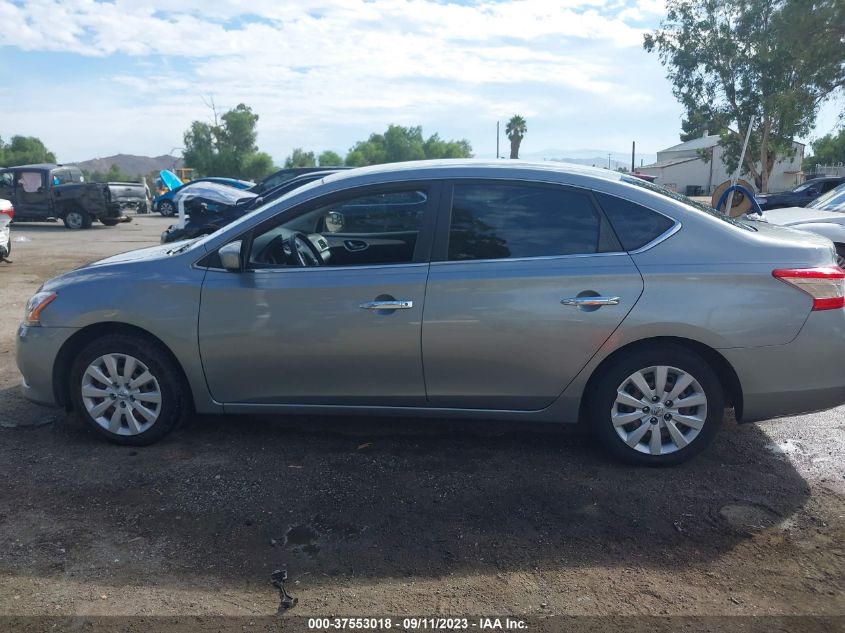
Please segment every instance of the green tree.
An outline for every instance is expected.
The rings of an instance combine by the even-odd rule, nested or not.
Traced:
[[[466,158],[472,156],[472,149],[468,140],[444,141],[436,133],[427,139],[424,138],[421,126],[405,127],[391,124],[384,134],[373,133],[366,141],[360,141],[351,148],[345,159],[346,166],[361,166],[394,162],[442,158]]]
[[[41,140],[37,137],[33,137],[16,135],[11,137],[10,141],[7,145],[0,137],[0,165],[8,167],[28,164],[49,163],[57,163],[55,154],[49,151]]]
[[[725,164],[731,172],[736,169],[743,140],[750,120],[755,118],[743,171],[760,181],[762,190],[767,192],[769,176],[777,157],[794,154],[793,139],[811,131],[820,103],[845,85],[845,49],[841,41],[841,25],[845,23],[845,4],[840,0],[667,0],[667,15],[657,30],[644,36],[644,47],[648,52],[657,51],[672,83],[674,93],[687,112],[687,118],[720,122]]]
[[[259,179],[269,173],[273,168],[271,157],[265,153],[259,152],[256,143],[257,139],[256,126],[259,116],[244,104],[240,104],[218,118],[215,112],[214,123],[194,121],[184,135],[184,148],[183,156],[185,165],[194,169],[196,176],[223,176],[248,179]]]
[[[680,140],[684,142],[702,137],[706,134],[722,134],[728,131],[727,126],[724,121],[717,117],[715,117],[705,108],[687,110],[686,117],[681,120],[681,129]]]
[[[343,158],[338,154],[331,150],[325,150],[318,156],[318,163],[320,167],[331,166],[340,166],[344,164]]]
[[[272,157],[268,154],[264,152],[255,152],[247,156],[243,162],[241,172],[241,178],[258,182],[276,170]]]
[[[424,142],[423,146],[424,154],[427,159],[443,158],[468,158],[472,156],[472,149],[469,141],[465,139],[449,141],[442,140],[436,132]]]
[[[315,167],[317,164],[314,152],[306,152],[301,148],[294,148],[291,155],[286,158],[284,164],[284,168],[311,167]]]
[[[518,159],[520,146],[523,139],[527,131],[527,126],[526,121],[521,115],[513,115],[506,125],[506,134],[510,141],[511,146],[510,159]]]
[[[836,133],[830,133],[816,140],[811,143],[812,155],[805,158],[804,163],[805,171],[817,165],[833,165],[845,163],[845,126]]]

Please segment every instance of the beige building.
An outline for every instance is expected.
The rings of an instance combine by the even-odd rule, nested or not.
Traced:
[[[639,172],[656,177],[655,182],[666,187],[687,195],[710,195],[717,186],[732,177],[722,160],[723,152],[719,135],[706,135],[671,147],[658,152],[656,163],[639,167]],[[794,141],[795,152],[792,157],[786,156],[782,157],[775,162],[769,180],[769,191],[779,191],[791,189],[801,182],[801,167],[804,155],[804,145]],[[701,153],[709,154],[710,160],[703,160]],[[751,182],[750,174],[744,174],[740,176]]]

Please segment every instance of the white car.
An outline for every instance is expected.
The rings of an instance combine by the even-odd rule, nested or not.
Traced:
[[[8,256],[11,252],[11,244],[9,224],[14,216],[14,211],[11,201],[0,198],[0,262],[5,261]]]
[[[831,239],[835,244],[837,255],[837,262],[840,267],[845,267],[845,183],[823,195],[805,207],[792,207],[773,209],[764,211],[764,219],[772,224],[783,226],[815,233]]]

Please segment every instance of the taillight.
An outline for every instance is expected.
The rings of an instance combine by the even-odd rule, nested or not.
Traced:
[[[845,271],[836,265],[832,267],[825,267],[794,269],[779,269],[772,272],[773,276],[799,289],[812,297],[814,311],[845,308]]]
[[[4,209],[0,209],[0,213],[8,215],[10,219],[14,219],[14,208],[11,206],[7,207],[9,208]]]

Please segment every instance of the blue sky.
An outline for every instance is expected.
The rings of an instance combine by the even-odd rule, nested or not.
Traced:
[[[107,3],[88,0],[0,0],[0,72],[4,78],[0,99],[0,136],[37,135],[66,162],[119,153],[166,154],[182,145],[182,134],[192,120],[212,117],[206,104],[212,95],[219,111],[246,102],[260,115],[258,144],[280,163],[294,146],[317,151],[330,148],[342,154],[356,141],[391,124],[422,125],[425,133],[470,140],[477,156],[494,156],[496,122],[519,112],[529,121],[522,154],[541,156],[548,150],[596,149],[629,152],[632,139],[646,155],[677,143],[681,113],[656,56],[642,51],[642,34],[656,26],[664,13],[663,0],[300,0],[116,0]],[[813,138],[834,129],[842,101],[824,106]]]

